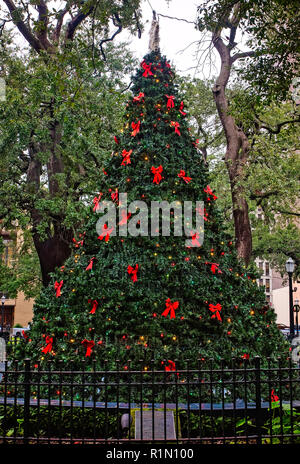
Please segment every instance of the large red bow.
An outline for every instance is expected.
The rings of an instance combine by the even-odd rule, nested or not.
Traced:
[[[93,300],[89,299],[88,302],[88,303],[92,303],[93,304],[92,309],[90,312],[90,314],[94,314],[95,313],[98,306],[98,302],[97,300]]]
[[[131,164],[131,160],[130,158],[132,151],[133,150],[128,151],[128,152],[124,149],[122,153],[123,159],[123,160],[121,164],[121,165],[125,166],[126,165]]]
[[[168,360],[168,365],[165,365],[165,371],[172,372],[172,371],[176,371],[176,367],[175,362],[171,361],[173,360]],[[177,373],[177,376],[179,376],[179,373]],[[164,362],[161,363],[164,364]]]
[[[56,297],[60,297],[61,295],[61,289],[63,284],[63,280],[61,280],[59,284],[57,281],[56,281],[54,285],[54,287],[56,291]]]
[[[180,173],[179,171],[178,177],[183,178],[183,180],[187,183],[189,183],[192,179],[191,177],[187,177],[185,174],[185,171],[184,170],[180,170]]]
[[[140,128],[140,120],[136,123],[132,122],[131,125],[131,126],[133,130],[131,134],[131,136],[136,136],[138,132],[139,134]]]
[[[93,211],[97,210],[98,206],[99,203],[103,194],[102,195],[101,191],[98,197],[94,197],[93,201],[94,205]]]
[[[179,123],[174,121],[171,121],[170,125],[175,128],[175,133],[178,133],[176,134],[181,135],[180,130],[179,132],[179,127],[180,127]]]
[[[144,60],[141,64],[141,66],[144,70],[143,77],[147,77],[149,75],[153,75],[152,71],[151,70],[151,63],[148,65]]]
[[[271,400],[272,402],[276,402],[279,401],[279,397],[275,394],[274,389],[271,391]]]
[[[133,267],[129,265],[127,269],[129,275],[131,275],[131,278],[133,282],[136,282],[137,280],[138,264],[136,264],[135,267]]]
[[[98,235],[98,239],[103,240],[104,236],[105,238],[105,242],[109,241],[110,235],[112,232],[114,228],[108,229],[108,228],[107,224],[104,224],[102,231],[102,233],[99,237]]]
[[[215,304],[217,305],[209,304],[209,309],[213,314],[211,318],[216,318],[220,321],[222,322],[221,315],[220,317],[220,312],[222,308],[222,307],[219,303]]]
[[[198,242],[199,234],[200,233],[194,232],[196,233],[192,232],[191,233],[192,245],[195,246],[201,246],[199,240]]]
[[[85,357],[89,357],[90,356],[92,352],[92,348],[95,346],[95,342],[91,340],[92,341],[90,341],[86,339],[84,339],[81,343],[83,344],[86,349],[86,352]]]
[[[211,264],[211,269],[212,273],[214,273],[215,275],[216,271],[217,270],[220,275],[222,272],[222,271],[218,269],[219,265],[218,263],[208,263]]]
[[[163,311],[162,316],[167,317],[170,311],[170,319],[175,318],[175,311],[178,307],[179,305],[179,301],[176,301],[172,303],[171,302],[170,298],[169,297],[166,301],[166,308],[164,312]]]
[[[179,112],[184,116],[187,114],[184,112],[183,111],[184,105],[183,101],[181,101],[180,108],[179,107]]]
[[[160,164],[160,166],[156,168],[153,166],[151,167],[151,171],[154,175],[153,183],[159,184],[162,179],[161,172],[162,174],[163,168]]]
[[[204,189],[204,193],[205,191],[208,195],[212,195],[212,196],[215,201],[218,197],[214,195],[209,185],[206,185],[208,186]]]
[[[171,95],[165,95],[167,98],[168,99],[167,104],[167,108],[169,109],[174,108],[174,99],[175,97]]]
[[[47,343],[46,347],[43,348],[42,351],[44,354],[51,352],[53,343],[53,337],[46,336],[46,345]]]
[[[92,257],[87,267],[86,266],[86,270],[92,270],[93,264],[93,262],[95,258],[94,256],[93,259]]]
[[[145,95],[143,92],[140,92],[138,96],[136,96],[133,98],[133,102],[140,102],[141,100]]]

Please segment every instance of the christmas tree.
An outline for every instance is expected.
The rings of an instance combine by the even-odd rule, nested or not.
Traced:
[[[187,110],[175,82],[175,73],[156,45],[144,58],[133,79],[132,96],[125,107],[124,126],[120,133],[115,135],[115,148],[110,160],[99,175],[99,191],[87,209],[82,228],[73,239],[74,254],[52,276],[52,281],[35,302],[33,323],[24,345],[20,346],[16,356],[22,359],[28,356],[42,364],[50,360],[62,360],[99,366],[106,358],[112,368],[117,365],[126,370],[130,359],[132,365],[147,370],[152,359],[156,368],[175,369],[181,361],[188,359],[196,365],[198,359],[225,360],[229,365],[233,357],[249,360],[257,356],[275,358],[279,355],[286,355],[288,348],[276,325],[275,314],[265,299],[264,291],[256,284],[257,275],[254,267],[247,267],[237,257],[233,241],[225,232],[222,215],[218,208],[217,192],[213,192],[209,182],[208,171],[189,129]],[[180,206],[190,204],[203,225],[196,231],[191,214],[185,214],[185,236],[179,233]],[[163,228],[164,213],[159,224],[155,223],[153,205],[163,205],[173,205],[167,210],[170,224],[170,233]],[[102,206],[108,205],[112,205],[110,218],[105,223]]]

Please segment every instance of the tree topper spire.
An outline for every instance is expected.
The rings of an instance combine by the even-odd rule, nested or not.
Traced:
[[[156,13],[153,9],[153,18],[151,27],[150,31],[149,50],[159,52],[159,44],[160,40],[159,35],[159,22],[156,15]]]

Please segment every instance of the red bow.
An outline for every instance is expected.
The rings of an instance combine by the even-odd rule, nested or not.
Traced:
[[[275,394],[274,389],[271,391],[271,400],[272,402],[276,402],[279,401],[279,397]]]
[[[178,173],[178,177],[183,178],[183,180],[187,183],[189,183],[192,179],[191,177],[187,177],[185,176],[185,172],[184,170],[180,170],[179,175]]]
[[[151,171],[154,175],[153,183],[159,184],[162,179],[161,172],[162,174],[163,168],[160,164],[160,166],[156,168],[153,166],[151,167]]]
[[[131,217],[132,213],[129,212],[127,215],[126,213],[123,209],[122,214],[122,218],[118,225],[125,225],[130,217]]]
[[[214,263],[208,263],[211,264],[211,269],[212,273],[216,274],[215,273],[217,269],[218,271],[219,275],[220,274],[223,272],[218,269],[219,265],[220,264]]]
[[[184,116],[187,114],[184,112],[183,111],[184,105],[183,101],[181,101],[180,108],[179,107],[179,112]]]
[[[127,269],[129,275],[131,275],[131,278],[133,282],[136,282],[137,280],[138,264],[137,265],[136,263],[135,268],[129,265]]]
[[[83,344],[86,349],[86,352],[85,357],[86,357],[90,356],[92,352],[92,348],[95,346],[95,342],[93,341],[89,341],[85,339],[81,342]]]
[[[105,236],[105,242],[107,242],[109,240],[111,232],[113,231],[113,228],[112,228],[108,230],[108,228],[107,224],[104,224],[102,231],[102,233],[99,237],[98,235],[98,239],[102,240]]]
[[[119,139],[115,136],[114,135],[114,140],[116,144],[119,144]]]
[[[97,208],[103,194],[101,193],[100,192],[99,196],[94,198],[93,200],[94,206],[93,210],[94,212]]]
[[[87,267],[86,266],[86,270],[91,270],[93,266],[93,262],[95,258],[94,256],[90,261]]]
[[[22,334],[25,340],[27,340],[28,336],[26,332],[25,332],[23,329]]]
[[[98,302],[97,300],[93,300],[89,299],[88,302],[88,303],[92,303],[93,304],[92,309],[90,312],[90,314],[94,314],[95,313],[98,306]]]
[[[118,201],[118,191],[116,190],[115,192],[111,193],[111,197],[113,201]]]
[[[133,98],[133,102],[140,102],[141,100],[145,95],[143,92],[140,92],[138,96],[136,96]]]
[[[46,342],[47,346],[42,349],[42,352],[46,354],[47,353],[51,352],[52,348],[53,341],[53,337],[46,336]]]
[[[175,97],[171,95],[172,96],[166,95],[165,95],[168,99],[167,104],[167,108],[169,109],[174,108],[174,99]]]
[[[179,123],[174,121],[171,121],[171,126],[175,128],[175,133],[177,133],[178,135],[182,135],[181,134],[178,128],[180,127]]]
[[[212,196],[215,201],[218,197],[214,195],[209,185],[206,185],[208,186],[204,189],[204,193],[205,191],[208,195],[212,195]]]
[[[54,285],[54,287],[56,291],[56,297],[62,296],[61,295],[61,289],[63,284],[63,280],[61,280],[59,284],[57,281],[56,281]]]
[[[137,134],[140,130],[140,120],[136,123],[132,122],[131,125],[131,126],[133,130],[131,134],[131,136],[136,136]]]
[[[173,360],[168,360],[168,365],[165,366],[165,371],[176,371],[176,367],[175,362],[171,361]],[[179,376],[179,373],[177,373],[177,376]],[[162,364],[164,364],[163,361]]]
[[[220,321],[222,322],[221,315],[220,317],[220,312],[222,308],[222,306],[218,303],[217,305],[209,304],[209,309],[213,314],[211,318],[216,318]]]
[[[124,166],[130,164],[131,164],[130,155],[131,157],[132,150],[131,150],[128,152],[124,149],[122,153],[123,159],[122,163],[120,164]]]
[[[151,63],[148,65],[144,60],[141,64],[141,66],[144,70],[143,77],[147,77],[149,75],[153,75],[153,73],[151,71]]]
[[[194,232],[196,233],[192,232],[191,231],[192,245],[201,246],[199,240],[198,242],[199,234],[200,233]]]
[[[176,301],[173,303],[172,304],[170,299],[169,297],[166,301],[166,308],[164,312],[163,311],[162,316],[166,317],[169,313],[170,311],[170,319],[175,318],[175,309],[177,309],[179,305],[179,303],[180,302]]]

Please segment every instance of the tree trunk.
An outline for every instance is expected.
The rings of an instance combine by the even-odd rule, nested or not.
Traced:
[[[213,43],[219,54],[221,59],[221,67],[220,72],[213,89],[213,95],[221,122],[226,136],[227,146],[225,157],[225,161],[229,176],[231,191],[233,210],[233,216],[235,232],[235,243],[239,257],[242,258],[247,265],[250,261],[252,250],[252,237],[251,228],[248,211],[248,205],[246,201],[242,184],[244,167],[248,155],[249,145],[246,134],[236,126],[234,118],[229,114],[228,107],[228,100],[225,91],[230,75],[233,60],[230,54],[231,48],[225,45],[218,30],[213,36]]]

